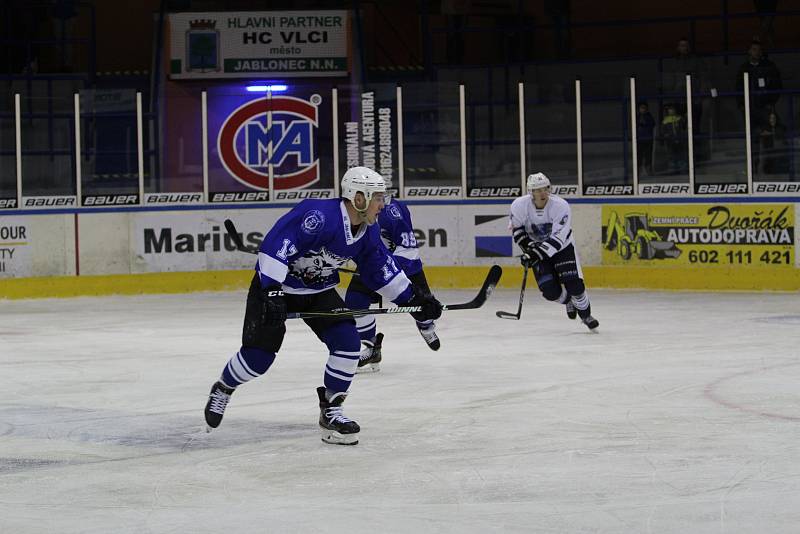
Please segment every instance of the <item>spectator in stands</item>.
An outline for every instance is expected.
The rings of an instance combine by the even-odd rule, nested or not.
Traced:
[[[737,73],[736,84],[737,91],[743,92],[744,88],[743,76],[746,71],[749,75],[749,84],[751,108],[750,113],[751,123],[755,126],[765,124],[769,113],[773,112],[780,95],[774,92],[782,89],[782,81],[780,71],[774,63],[765,57],[761,43],[755,39],[749,48],[747,60],[742,64]],[[744,112],[744,96],[739,96],[739,108]],[[757,131],[754,127],[752,131]]]
[[[779,116],[774,112],[770,112],[767,117],[767,121],[760,129],[759,143],[760,147],[760,156],[763,166],[763,173],[768,175],[777,174],[784,174],[788,173],[789,165],[786,135],[786,128],[781,122]]]
[[[636,123],[637,143],[637,154],[639,171],[647,175],[653,175],[653,169],[652,158],[655,121],[649,110],[647,103],[641,102],[638,106],[638,110]]]
[[[774,13],[777,9],[778,0],[754,0],[753,4],[756,12],[759,14],[760,24],[760,28],[759,37],[760,41],[770,48],[774,46],[774,30],[773,26],[774,18]]]
[[[685,117],[679,113],[676,105],[669,103],[666,107],[660,130],[662,142],[665,146],[668,153],[669,167],[669,174],[675,175],[680,174],[685,174],[688,169],[688,159],[687,155],[688,139],[687,137],[688,133]]]
[[[678,112],[685,115],[687,111],[686,104],[686,75],[691,74],[693,94],[708,91],[708,71],[705,61],[693,53],[687,38],[680,38],[677,43],[675,56],[669,60],[664,62],[663,92],[666,94],[675,95],[675,100]],[[692,115],[692,123],[694,131],[698,133],[702,109],[702,100],[693,98]]]

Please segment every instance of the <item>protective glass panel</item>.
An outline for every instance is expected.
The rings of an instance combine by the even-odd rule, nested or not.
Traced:
[[[694,132],[695,187],[713,184],[747,184],[747,174],[745,128],[744,114],[741,96],[734,93],[719,93],[716,97],[709,94],[694,96],[695,107],[699,106],[702,111],[699,132]]]
[[[0,209],[9,208],[16,208],[17,187],[16,174],[16,151],[14,105],[14,94],[7,94],[7,97],[0,101]]]
[[[517,197],[521,192],[519,104],[518,93],[511,85],[507,91],[497,90],[490,75],[486,83],[467,87],[465,91],[466,97],[466,120],[468,196]]]
[[[625,84],[620,83],[617,96],[596,96],[592,82],[583,82],[581,87],[582,93],[582,133],[583,171],[584,193],[589,194],[609,193],[608,190],[597,190],[598,186],[616,186],[632,184],[632,178],[630,148],[630,132],[629,101]]]
[[[63,97],[31,96],[21,95],[22,179],[23,196],[55,196],[74,195],[76,191],[74,148],[75,144],[74,109],[72,95]]]
[[[526,175],[535,172],[545,172],[553,185],[576,186],[578,182],[577,155],[577,132],[574,81],[566,79],[564,82],[545,85],[525,83],[526,168]]]
[[[145,118],[145,163],[145,193],[201,193],[203,189],[202,158],[202,90],[186,88],[177,84],[168,84],[162,104],[161,116],[165,130],[159,131],[152,115],[148,114]]]
[[[459,111],[459,86],[454,83],[413,83],[403,85],[403,123],[404,171],[405,187],[459,187],[461,182],[460,116]]]
[[[139,177],[137,144],[136,91],[132,89],[113,89],[109,90],[86,90],[80,92],[81,133],[81,172],[82,194],[84,198],[100,195],[132,195],[138,193]]]

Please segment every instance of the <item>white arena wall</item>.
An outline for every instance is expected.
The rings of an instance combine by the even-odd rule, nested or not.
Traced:
[[[82,209],[60,212],[24,212],[0,214],[0,298],[65,296],[77,294],[159,292],[170,283],[157,276],[169,274],[187,281],[186,289],[209,290],[246,284],[255,259],[252,255],[235,250],[225,238],[223,221],[229,217],[251,243],[255,243],[291,205],[245,206],[216,209],[199,206],[149,210],[142,208]],[[685,253],[681,262],[633,259],[623,262],[603,248],[604,203],[572,200],[573,228],[587,281],[593,287],[633,287],[667,289],[699,289],[798,290],[798,238],[793,226],[799,210],[797,203],[774,203],[775,209],[790,207],[793,245],[783,248],[782,265],[769,265],[758,261],[758,248],[749,257],[750,265],[687,263]],[[470,287],[481,281],[486,265],[496,263],[507,267],[503,285],[514,287],[522,274],[517,258],[479,254],[476,241],[493,237],[497,243],[510,242],[507,215],[510,202],[489,201],[431,202],[410,202],[422,256],[434,284],[444,287]],[[750,202],[703,199],[703,203],[629,201],[612,203],[607,198],[605,208],[623,210],[632,206],[670,206],[673,211],[706,209],[706,204],[748,208],[756,203],[771,209],[770,199],[754,199]],[[97,284],[104,276],[108,284]]]

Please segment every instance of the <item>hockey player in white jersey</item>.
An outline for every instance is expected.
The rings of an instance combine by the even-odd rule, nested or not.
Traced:
[[[510,225],[514,240],[522,251],[521,261],[524,267],[532,269],[541,292],[546,299],[564,304],[569,318],[573,319],[579,316],[584,324],[592,331],[600,324],[591,314],[591,307],[583,279],[579,260],[576,253],[571,225],[571,210],[566,200],[550,193],[550,181],[542,172],[527,176],[527,195],[518,198],[511,204]]]

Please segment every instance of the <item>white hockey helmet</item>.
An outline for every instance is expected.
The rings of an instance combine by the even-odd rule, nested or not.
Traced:
[[[367,205],[363,209],[365,211],[375,193],[382,193],[386,194],[386,185],[382,176],[376,172],[368,168],[359,166],[348,169],[342,178],[341,185],[341,197],[350,200],[353,205],[358,211],[363,211],[355,205],[355,199],[356,193],[360,192],[364,195]]]
[[[527,179],[527,190],[529,194],[536,190],[544,188],[549,188],[551,184],[550,181],[544,173],[539,172],[534,174],[529,175]]]

